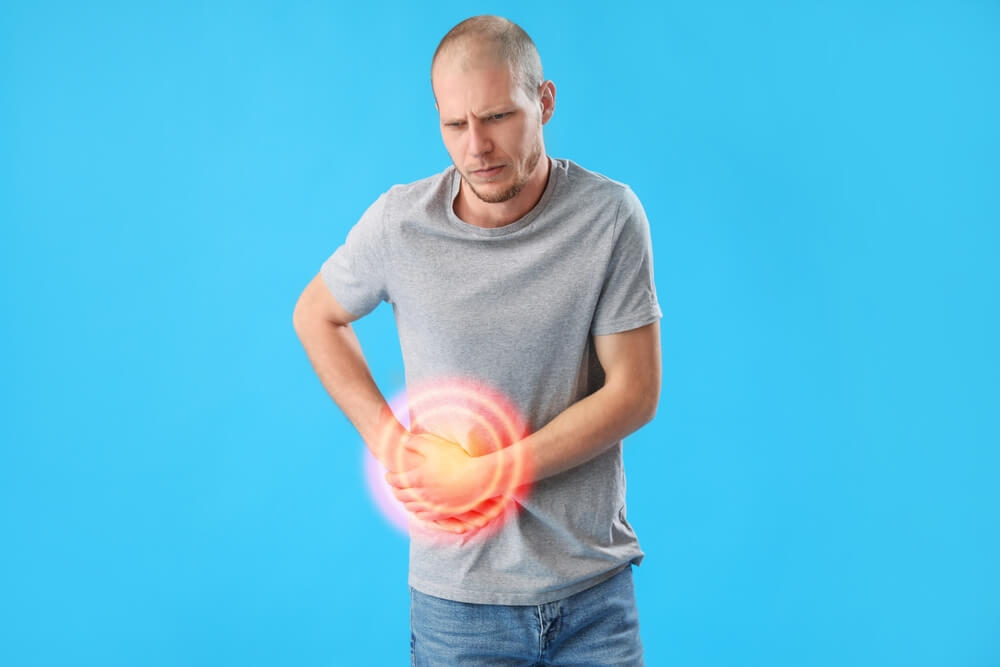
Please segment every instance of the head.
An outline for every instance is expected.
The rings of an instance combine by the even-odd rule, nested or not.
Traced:
[[[493,16],[478,16],[466,20],[451,29],[441,41],[432,59],[431,78],[445,147],[468,188],[483,202],[498,203],[513,199],[538,173],[540,161],[545,154],[542,127],[550,118],[554,109],[555,88],[551,81],[543,81],[540,57],[531,39],[520,27],[504,18]]]

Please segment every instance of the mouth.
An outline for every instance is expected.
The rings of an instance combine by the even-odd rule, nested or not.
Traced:
[[[488,179],[497,175],[505,166],[501,164],[496,166],[475,170],[471,172],[480,178]]]

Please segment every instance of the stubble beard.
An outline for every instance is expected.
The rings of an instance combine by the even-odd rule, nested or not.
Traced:
[[[514,183],[511,187],[506,190],[490,194],[478,191],[466,177],[465,182],[473,193],[482,201],[486,203],[500,203],[508,201],[517,196],[521,191],[530,178],[541,157],[541,142],[537,142],[529,155],[526,173],[524,177]]]

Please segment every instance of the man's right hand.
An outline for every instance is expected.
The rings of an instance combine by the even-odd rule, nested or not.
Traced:
[[[468,443],[460,443],[429,433],[412,433],[405,430],[400,437],[395,438],[393,442],[384,443],[384,452],[380,459],[383,466],[388,472],[397,473],[408,471],[419,466],[427,459],[414,448],[408,445],[411,441],[418,442],[425,446],[458,446],[467,452],[470,457],[478,457],[489,453],[491,451],[473,440]]]
[[[488,454],[489,449],[476,442],[470,442],[465,444],[453,442],[432,434],[407,433],[390,447],[383,465],[387,471],[397,473],[414,469],[423,464],[426,458],[406,444],[412,439],[419,440],[423,446],[451,446],[458,445],[473,457]],[[438,515],[423,517],[420,512],[414,513],[415,517],[449,533],[462,534],[478,530],[497,517],[501,507],[506,501],[502,495],[485,500],[475,507],[458,515],[442,518]]]
[[[497,517],[500,506],[505,503],[505,497],[497,496],[483,502],[474,509],[457,516],[430,522],[440,529],[450,533],[461,534],[472,532],[480,529]]]
[[[410,434],[405,434],[398,442],[388,443],[380,461],[385,469],[389,472],[398,473],[413,469],[421,465],[425,459],[423,455],[412,449],[406,447],[406,442],[414,435]]]

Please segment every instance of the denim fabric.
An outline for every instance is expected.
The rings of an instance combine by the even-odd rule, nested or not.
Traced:
[[[622,571],[605,581],[561,600],[538,605],[497,605],[456,602],[424,594],[411,587],[411,665],[415,667],[460,667],[481,665],[495,667],[567,665],[601,667],[628,667],[644,665],[631,567],[630,563]]]

